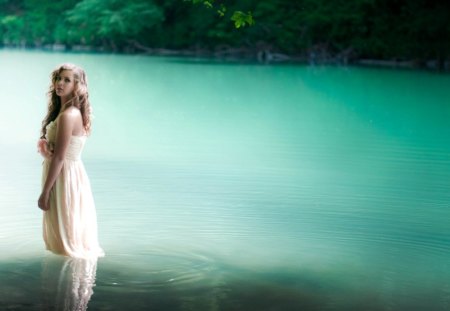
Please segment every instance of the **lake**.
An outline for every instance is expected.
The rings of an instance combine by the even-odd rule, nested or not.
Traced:
[[[55,53],[0,49],[1,108],[0,159],[0,309],[17,310],[294,310],[449,310],[450,304],[450,76],[431,72],[369,68],[229,63],[199,59],[120,55]],[[37,208],[43,159],[35,150],[45,112],[50,72],[61,62],[72,62],[86,69],[94,116],[92,133],[84,149],[83,160],[92,185],[97,211],[100,243],[107,255],[96,263],[53,255],[44,250],[42,235],[42,211]]]

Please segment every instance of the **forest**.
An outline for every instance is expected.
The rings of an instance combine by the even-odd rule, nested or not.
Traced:
[[[199,1],[175,0],[73,0],[51,1],[29,0],[0,0],[0,47],[37,48],[76,51],[102,51],[106,52],[193,55],[206,55],[220,57],[232,57],[265,60],[348,63],[366,60],[409,62],[418,67],[433,65],[438,69],[449,69],[450,52],[450,1],[404,0],[232,0]],[[254,24],[237,27],[233,19],[233,11],[253,16]]]

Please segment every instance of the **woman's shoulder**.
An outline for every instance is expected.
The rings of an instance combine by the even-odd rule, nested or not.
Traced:
[[[81,117],[81,113],[79,109],[76,107],[75,107],[72,106],[67,108],[59,114],[58,118],[60,122],[75,122]]]
[[[82,115],[80,109],[74,106],[69,106],[71,107],[68,107],[61,112],[61,115],[72,116]]]
[[[71,119],[76,119],[80,117],[81,115],[81,111],[76,107],[72,106],[65,109],[65,110],[60,113],[59,118],[62,119],[68,120]]]

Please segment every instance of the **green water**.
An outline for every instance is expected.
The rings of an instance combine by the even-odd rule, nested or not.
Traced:
[[[0,50],[1,112],[0,151],[0,310],[69,310],[77,308],[95,310],[450,310],[450,76],[424,72],[358,68],[244,65],[158,57],[69,54]],[[94,114],[93,133],[84,150],[83,159],[91,181],[97,208],[100,240],[107,255],[96,263],[79,262],[45,252],[41,234],[42,213],[37,207],[42,160],[36,152],[36,143],[45,109],[50,70],[66,60],[86,68]]]

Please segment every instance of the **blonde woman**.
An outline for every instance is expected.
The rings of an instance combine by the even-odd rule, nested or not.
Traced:
[[[38,206],[44,211],[43,228],[43,236],[46,248],[54,253],[77,258],[96,258],[105,255],[99,245],[97,233],[97,217],[89,180],[81,160],[81,154],[87,137],[90,133],[90,103],[88,97],[87,78],[83,69],[72,64],[63,64],[54,70],[51,75],[51,83],[49,93],[48,112],[42,123],[41,138],[38,144],[38,150],[44,157],[42,181],[42,192],[38,201]]]

